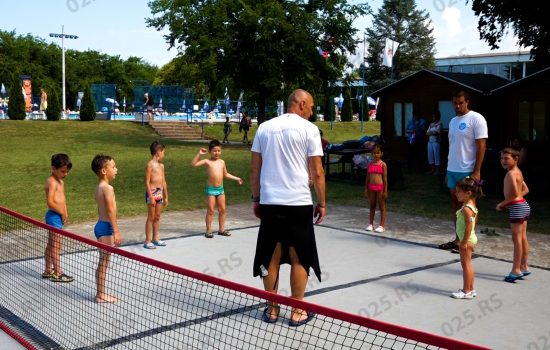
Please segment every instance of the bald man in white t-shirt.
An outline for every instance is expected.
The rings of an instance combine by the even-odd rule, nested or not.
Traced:
[[[469,109],[469,96],[467,92],[463,91],[459,91],[453,95],[453,105],[457,115],[449,122],[449,149],[446,182],[450,192],[452,202],[453,216],[456,224],[456,211],[460,209],[462,203],[457,200],[455,187],[461,179],[470,176],[479,182],[481,177],[480,173],[485,154],[488,131],[486,120],[482,115]],[[455,236],[455,240],[439,245],[439,249],[447,249],[458,254],[458,237]]]
[[[314,105],[313,97],[307,91],[298,89],[289,96],[287,113],[262,123],[256,132],[251,150],[252,154],[250,179],[255,215],[261,219],[254,262],[254,276],[262,276],[265,291],[277,293],[280,264],[287,263],[291,265],[290,281],[292,298],[299,300],[303,299],[311,267],[320,282],[321,276],[313,225],[313,217],[317,218],[315,224],[321,223],[326,214],[325,189],[325,176],[321,159],[323,155],[319,128],[308,120],[312,116]],[[314,317],[314,313],[294,307],[289,322],[289,326],[298,327],[308,322]],[[268,301],[268,306],[263,313],[263,320],[269,324],[277,321],[280,309],[277,303]],[[315,191],[317,203],[314,208],[309,184],[310,178]]]

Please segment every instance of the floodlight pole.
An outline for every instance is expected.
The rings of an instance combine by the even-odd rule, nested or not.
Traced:
[[[65,59],[64,40],[65,38],[70,39],[78,39],[78,36],[74,35],[65,34],[64,31],[64,25],[62,25],[62,29],[61,34],[51,33],[49,35],[50,37],[54,37],[61,38],[62,58],[62,104],[63,112],[62,112],[65,117],[66,114],[66,99],[65,66]]]

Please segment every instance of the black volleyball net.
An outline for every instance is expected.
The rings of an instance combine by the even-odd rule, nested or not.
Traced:
[[[477,346],[447,338],[398,326],[310,303],[298,301],[290,298],[165,263],[114,247],[110,247],[69,232],[52,228],[45,224],[0,207],[0,290],[0,327],[28,349],[306,349],[483,349]],[[41,276],[45,268],[44,253],[49,234],[61,235],[63,244],[61,259],[64,270],[76,277],[72,283],[53,282]],[[119,298],[116,303],[96,303],[96,272],[101,250],[110,255],[105,291]],[[288,324],[292,308],[299,308],[316,313],[315,319],[304,325],[292,328]],[[281,310],[277,323],[266,323],[261,319],[268,300],[279,303]]]

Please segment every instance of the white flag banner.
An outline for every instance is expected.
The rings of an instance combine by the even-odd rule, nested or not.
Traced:
[[[397,42],[387,38],[385,40],[385,48],[383,54],[383,60],[382,64],[388,67],[392,67],[393,59],[393,57],[397,49],[400,44]]]

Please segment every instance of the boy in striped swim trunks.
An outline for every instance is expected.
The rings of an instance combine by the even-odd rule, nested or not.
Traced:
[[[527,221],[530,214],[530,207],[524,197],[529,191],[524,179],[521,170],[517,167],[520,152],[512,148],[506,148],[501,151],[501,164],[507,171],[504,180],[504,186],[503,190],[505,199],[498,204],[495,208],[499,211],[508,209],[514,247],[514,253],[512,271],[505,277],[505,281],[513,283],[517,280],[532,273],[528,269],[528,250],[529,248],[527,238]]]

